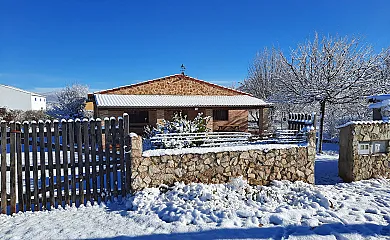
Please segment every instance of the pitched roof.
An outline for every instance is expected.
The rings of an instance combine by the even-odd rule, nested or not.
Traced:
[[[24,93],[34,95],[32,96],[44,97],[45,97],[45,96],[35,93],[27,91],[22,89],[7,85],[1,84],[0,83],[0,87],[2,87],[17,91]]]
[[[178,95],[126,95],[104,94],[95,94],[96,103],[98,107],[130,108],[163,108],[186,107],[242,107],[246,108],[267,107],[271,106],[271,104],[254,97],[246,95],[222,96],[214,96],[192,95],[188,96]]]
[[[172,75],[160,78],[149,80],[143,82],[127,85],[114,88],[110,89],[103,90],[92,93],[95,94],[105,94],[113,92],[120,90],[134,87],[154,82],[178,78],[194,81],[205,84],[215,87],[225,90],[233,92],[238,94],[249,95],[251,96],[251,94],[230,88],[222,86],[202,80],[197,79],[186,75],[180,74],[174,74],[176,75]]]

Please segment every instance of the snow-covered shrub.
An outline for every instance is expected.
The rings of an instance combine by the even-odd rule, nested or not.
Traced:
[[[8,122],[11,121],[23,122],[26,121],[34,121],[51,119],[44,111],[40,110],[29,110],[25,111],[21,110],[15,110],[4,108],[2,108],[0,112],[0,120],[4,120]]]
[[[58,102],[57,102],[50,106],[48,106],[48,114],[53,117],[59,119],[67,119],[84,118],[86,115],[85,105],[86,103],[88,91],[88,87],[83,85],[77,84],[71,85],[73,86],[68,86],[57,93]]]
[[[207,124],[210,118],[209,116],[204,117],[202,112],[200,113],[192,120],[187,119],[187,115],[183,115],[182,112],[176,113],[175,112],[173,116],[171,121],[164,119],[161,123],[157,123],[156,127],[146,126],[144,132],[145,137],[146,141],[157,134],[178,133],[194,133],[207,132],[211,129],[207,128]],[[162,140],[162,148],[184,148],[196,146],[202,143],[195,141],[177,141],[174,139],[169,139],[167,138]]]

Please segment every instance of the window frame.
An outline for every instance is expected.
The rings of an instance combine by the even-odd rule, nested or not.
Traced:
[[[229,119],[229,110],[223,109],[213,109],[213,121],[228,121]]]

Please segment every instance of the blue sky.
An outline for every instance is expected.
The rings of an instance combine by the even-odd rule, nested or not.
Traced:
[[[266,47],[277,46],[286,51],[313,35],[316,30],[320,34],[361,36],[377,50],[390,46],[390,1],[329,0],[325,1],[260,1],[221,1],[107,1],[68,0],[64,1],[36,1],[0,0],[0,83],[40,92],[63,87],[76,82],[89,85],[91,90],[105,89],[179,73],[182,62],[187,68],[186,74],[204,80],[227,86],[235,86],[247,76],[247,70],[256,52]]]

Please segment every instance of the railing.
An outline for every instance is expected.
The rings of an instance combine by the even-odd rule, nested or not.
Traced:
[[[234,145],[246,143],[249,141],[252,135],[250,133],[242,132],[205,132],[203,133],[177,133],[157,134],[150,139],[153,146],[157,148],[161,147],[166,143],[171,142],[177,144],[191,144],[195,146],[202,147],[210,147],[228,145]]]
[[[288,120],[288,129],[291,130],[297,130],[299,131],[303,129],[304,127],[311,126],[315,128],[316,122],[316,115],[314,112],[310,114],[304,113],[289,113]]]
[[[300,143],[305,142],[307,141],[306,136],[304,133],[304,132],[296,130],[276,130],[274,134],[274,138],[277,144],[278,143]]]

